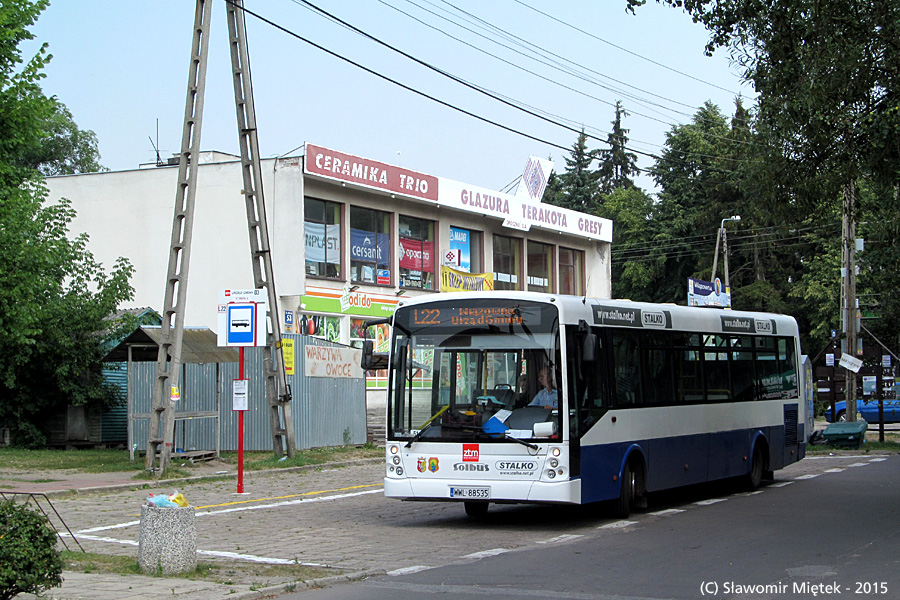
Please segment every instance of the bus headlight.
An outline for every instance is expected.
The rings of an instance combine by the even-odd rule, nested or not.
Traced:
[[[558,466],[559,462],[556,458],[553,458],[549,460],[549,464],[551,468],[555,469]]]
[[[402,476],[404,471],[402,467],[401,466],[397,466],[399,467],[396,467],[396,473],[398,476]]]
[[[561,453],[561,449],[558,447],[552,447],[550,450],[551,455],[554,457],[559,457]]]
[[[399,450],[399,446],[395,445],[391,445],[389,449],[389,452],[394,455],[398,454]]]
[[[394,456],[392,459],[393,464],[395,465],[399,465],[401,461],[400,457],[398,456]]]
[[[551,469],[549,470],[548,470],[546,474],[549,479],[552,479],[556,477],[556,473],[555,470]]]

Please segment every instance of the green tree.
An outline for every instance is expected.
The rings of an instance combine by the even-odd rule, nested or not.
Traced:
[[[40,427],[47,415],[67,405],[111,402],[111,393],[100,381],[100,342],[111,326],[104,318],[112,313],[119,303],[131,299],[133,292],[128,281],[133,269],[127,260],[119,258],[108,275],[86,249],[87,235],[68,238],[69,226],[75,214],[68,201],[48,205],[39,166],[51,164],[47,160],[29,161],[26,157],[51,156],[42,152],[47,140],[47,123],[56,117],[60,105],[43,94],[38,83],[49,57],[45,45],[24,65],[18,44],[33,37],[28,29],[48,3],[44,1],[13,0],[0,4],[0,20],[5,35],[0,36],[0,424],[11,429],[18,445],[40,445],[45,439]]]
[[[58,101],[54,101],[54,114],[43,124],[44,130],[39,147],[21,157],[20,163],[37,170],[46,176],[63,175],[104,171],[107,169],[99,163],[98,139],[93,131],[79,129],[67,107]]]
[[[602,149],[598,151],[599,162],[598,175],[601,193],[608,194],[618,188],[633,188],[635,184],[632,178],[640,174],[640,170],[637,165],[637,154],[627,151],[628,135],[630,130],[622,127],[622,121],[628,114],[617,100],[615,111],[615,118],[612,122],[613,127],[607,138],[609,149]]]
[[[596,212],[597,216],[610,219],[614,224],[611,256],[612,294],[613,298],[625,298],[637,301],[653,301],[658,299],[653,293],[665,267],[665,255],[654,251],[656,244],[655,232],[657,223],[653,220],[654,202],[646,193],[636,187],[619,187],[604,197],[601,205]]]
[[[762,196],[773,207],[779,203],[790,212],[839,216],[843,188],[860,190],[852,219],[879,213],[890,221],[884,226],[859,225],[858,231],[867,230],[881,240],[892,233],[891,216],[897,213],[896,188],[900,165],[900,7],[896,0],[790,0],[772,3],[764,0],[657,0],[687,11],[710,32],[707,54],[724,47],[758,93],[756,119],[759,154],[768,171],[770,193]],[[869,285],[885,285],[883,274],[897,267],[892,243],[881,243],[859,261],[869,268],[861,273],[862,293],[882,293],[879,311],[882,317],[874,326],[900,323],[899,307],[891,302],[885,288],[866,290]],[[805,286],[803,297],[814,298],[817,290],[834,289],[826,270],[812,264],[817,258],[804,264],[804,272],[794,274],[806,279],[817,272],[817,284]],[[821,260],[833,260],[832,249],[820,240]],[[644,0],[626,0],[631,11]],[[812,325],[817,330],[827,326],[821,321]],[[836,329],[840,323],[833,321],[828,325]],[[896,330],[887,333],[896,339]]]
[[[597,157],[597,151],[587,149],[587,136],[583,128],[573,146],[569,157],[565,157],[566,167],[564,172],[548,179],[549,194],[545,194],[545,202],[581,212],[590,213],[596,208],[599,200],[599,186],[597,173],[592,166]]]

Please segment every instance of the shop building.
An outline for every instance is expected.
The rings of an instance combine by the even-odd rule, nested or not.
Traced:
[[[610,252],[612,221],[540,203],[524,194],[510,195],[307,143],[303,156],[263,160],[262,169],[276,290],[279,298],[278,323],[284,333],[303,333],[350,345],[363,336],[362,324],[368,319],[390,316],[402,298],[447,289],[525,290],[608,298],[610,294]],[[47,178],[51,202],[66,196],[78,214],[71,227],[73,235],[84,232],[90,236],[89,249],[108,269],[120,255],[128,258],[134,266],[134,304],[162,309],[178,169],[177,165]],[[185,324],[216,328],[219,290],[253,288],[240,161],[235,156],[203,151],[200,159]],[[542,189],[540,168],[527,170],[520,188]],[[386,329],[378,333],[379,341],[386,341]]]

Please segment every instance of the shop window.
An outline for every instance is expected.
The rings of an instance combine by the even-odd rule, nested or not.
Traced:
[[[521,276],[521,241],[510,237],[495,235],[493,239],[493,256],[494,284],[495,290],[518,290]]]
[[[323,339],[332,342],[341,342],[341,322],[342,318],[337,316],[313,315],[302,315],[300,325],[300,333]]]
[[[306,274],[317,277],[341,279],[341,204],[309,198],[305,198],[304,203],[305,262]]]
[[[390,251],[390,214],[386,212],[356,207],[350,207],[350,281],[383,285],[391,285]]]
[[[528,283],[527,290],[537,292],[549,293],[553,291],[553,275],[552,271],[553,259],[552,261],[553,248],[551,245],[528,241],[527,250]]]
[[[482,240],[482,232],[454,227],[450,227],[450,250],[459,250],[460,258],[458,270],[470,273],[483,273]]]
[[[560,247],[559,250],[559,293],[573,295],[584,295],[585,291],[584,286],[584,255],[583,251]]]
[[[401,253],[399,263],[400,287],[431,290],[435,288],[434,222],[400,215],[399,222],[399,243],[398,247]]]

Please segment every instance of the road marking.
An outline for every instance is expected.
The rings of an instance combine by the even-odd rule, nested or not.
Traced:
[[[386,575],[391,576],[397,576],[411,574],[434,568],[429,566],[417,565],[419,566],[414,566],[402,568],[386,572]]]
[[[887,458],[885,457],[875,457],[877,458],[873,458],[868,462],[873,462],[871,463],[878,462],[882,462],[887,460]]]
[[[479,559],[494,556],[508,552],[510,550],[503,548],[497,548],[495,549],[487,550],[466,555],[461,558],[465,559]]]
[[[839,473],[844,471],[847,469],[841,468],[833,468],[825,471],[823,472],[828,473]]]
[[[650,515],[657,516],[667,516],[685,512],[686,511],[682,509],[678,509],[670,508],[672,509],[667,509],[659,511],[649,513]]]
[[[585,537],[581,534],[564,534],[547,540],[536,541],[535,543],[540,544],[546,544],[563,542]]]
[[[847,466],[849,467],[861,467],[868,466],[869,463],[853,463],[849,465]]]
[[[383,483],[372,484],[358,485],[328,490],[321,490],[275,497],[270,497],[254,499],[234,501],[224,503],[198,506],[194,507],[198,509],[214,508],[228,506],[232,506],[257,502],[267,502],[276,500],[280,500],[339,492],[375,487],[383,487]]]
[[[241,506],[215,511],[195,511],[195,517],[205,516],[270,508],[316,502],[337,500],[375,493],[379,493],[382,490],[368,490],[354,493],[308,498],[304,498],[271,504],[252,506]],[[92,533],[140,525],[140,521],[130,521],[128,522],[105,526],[100,526],[78,531],[79,534]],[[207,505],[212,507],[246,503],[255,501],[240,501],[215,505]],[[296,494],[280,498],[295,498],[299,496],[322,493],[324,492],[309,492],[305,494]],[[365,486],[353,486],[345,489],[355,489],[363,487],[373,487],[370,485]],[[380,487],[384,484],[376,484]]]
[[[804,474],[806,475],[799,476],[795,478],[795,482],[797,480],[806,480],[815,478],[819,476],[821,474]]]
[[[597,528],[600,529],[617,529],[624,528],[629,526],[638,524],[638,521],[621,520],[603,525]]]
[[[784,487],[790,485],[794,483],[794,481],[782,481],[784,482],[779,482],[771,484],[767,487],[777,488]]]
[[[250,506],[242,506],[213,511],[195,512],[196,517],[246,511],[281,507],[309,503],[342,499],[381,492],[381,490],[367,490],[367,491],[329,496],[309,498],[303,498],[270,504]]]
[[[729,499],[727,498],[714,498],[712,499],[703,500],[692,503],[699,506],[706,506],[726,501]]]

